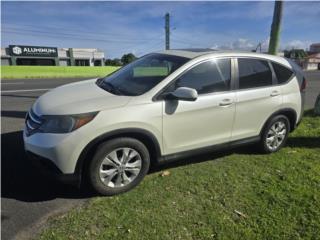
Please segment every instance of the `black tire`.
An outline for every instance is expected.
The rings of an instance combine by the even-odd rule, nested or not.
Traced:
[[[279,115],[272,117],[265,125],[261,134],[261,139],[259,143],[259,148],[262,153],[272,153],[277,151],[282,147],[284,146],[287,140],[289,132],[290,132],[290,123],[287,117],[283,115]],[[268,146],[267,141],[268,133],[272,126],[277,122],[281,122],[285,125],[286,131],[285,135],[280,145],[272,149]]]
[[[150,164],[150,155],[148,150],[145,145],[141,142],[133,138],[122,137],[107,141],[103,143],[98,147],[96,152],[92,160],[89,165],[88,171],[89,182],[93,189],[98,193],[102,195],[109,196],[118,194],[126,192],[132,189],[140,183],[144,177],[148,172]],[[140,171],[136,177],[131,182],[126,185],[118,187],[111,187],[106,185],[100,178],[100,167],[102,163],[106,156],[114,150],[120,148],[129,148],[133,149],[138,152],[141,158],[141,167]]]

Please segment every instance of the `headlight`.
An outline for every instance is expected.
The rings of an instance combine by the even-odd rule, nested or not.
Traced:
[[[95,116],[96,116],[98,112],[93,112],[95,113],[90,113],[75,115],[55,115],[57,116],[52,115],[42,116],[43,121],[44,120],[43,124],[39,127],[39,131],[41,132],[48,133],[66,133],[71,132],[83,126],[93,120]]]

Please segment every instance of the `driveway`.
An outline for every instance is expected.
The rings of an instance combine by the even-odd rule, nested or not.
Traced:
[[[33,234],[39,230],[48,217],[65,211],[84,202],[88,197],[74,188],[46,180],[33,171],[25,157],[23,148],[22,135],[22,129],[24,125],[24,117],[34,101],[48,89],[71,82],[77,81],[82,79],[52,79],[30,80],[16,80],[2,81],[2,91],[1,95],[2,105],[1,115],[2,133],[2,159],[1,177],[2,183],[2,197],[1,201],[2,205],[1,213],[2,225],[2,239],[27,239]],[[316,97],[320,90],[320,71],[306,72],[306,77],[308,81],[306,104],[307,108],[312,108],[314,104]]]

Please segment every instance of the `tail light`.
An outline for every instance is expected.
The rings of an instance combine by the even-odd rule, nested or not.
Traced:
[[[301,83],[300,90],[301,92],[305,90],[306,89],[307,83],[305,78],[303,78],[302,85]]]

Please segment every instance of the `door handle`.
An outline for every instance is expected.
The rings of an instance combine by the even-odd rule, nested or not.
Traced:
[[[272,91],[270,95],[272,97],[280,95],[280,92],[276,90],[274,91]]]
[[[219,104],[219,106],[228,106],[232,104],[234,102],[230,99],[223,99]]]

